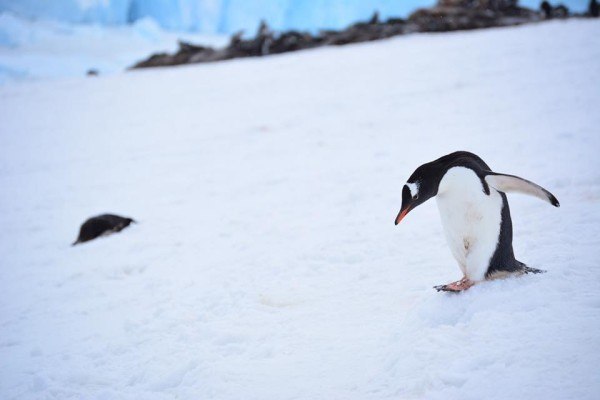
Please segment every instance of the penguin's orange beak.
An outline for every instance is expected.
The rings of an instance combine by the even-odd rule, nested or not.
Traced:
[[[404,209],[401,209],[398,215],[395,220],[395,225],[398,225],[406,215],[407,215],[411,208],[410,209],[410,206]]]

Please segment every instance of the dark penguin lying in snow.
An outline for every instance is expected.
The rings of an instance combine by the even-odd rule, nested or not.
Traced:
[[[104,214],[90,218],[84,222],[81,226],[79,235],[76,241],[71,245],[74,245],[92,240],[100,236],[108,235],[115,232],[119,232],[128,226],[133,222],[136,223],[133,219],[110,214]]]
[[[519,192],[537,197],[558,208],[560,203],[550,192],[536,184],[520,177],[492,172],[489,166],[477,155],[463,151],[459,151],[422,165],[415,170],[403,188],[401,209],[395,221],[396,225],[413,209],[431,198],[435,196],[448,246],[463,272],[463,278],[455,282],[434,287],[439,291],[462,291],[483,280],[519,274],[545,272],[529,267],[515,259],[512,244],[512,224],[506,192]]]

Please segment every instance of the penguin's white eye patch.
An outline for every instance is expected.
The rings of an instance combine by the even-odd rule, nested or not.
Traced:
[[[419,195],[419,183],[417,182],[413,183],[406,183],[406,185],[410,192],[411,196],[413,199],[417,199]]]

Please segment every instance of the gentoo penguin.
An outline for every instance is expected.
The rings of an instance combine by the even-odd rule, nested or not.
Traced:
[[[136,223],[133,219],[110,214],[103,214],[88,219],[81,225],[79,235],[76,241],[71,245],[73,246],[77,244],[89,241],[98,237],[108,235],[115,232],[119,232],[128,226],[133,222]]]
[[[396,226],[413,209],[433,197],[436,198],[445,236],[452,253],[463,273],[463,278],[455,282],[434,287],[439,291],[462,291],[481,281],[516,274],[545,272],[529,267],[514,258],[512,243],[512,224],[506,192],[520,192],[540,198],[558,208],[559,203],[555,196],[537,184],[516,176],[492,172],[489,166],[477,155],[463,151],[458,151],[422,165],[415,170],[404,186],[402,192],[402,205],[395,222]]]

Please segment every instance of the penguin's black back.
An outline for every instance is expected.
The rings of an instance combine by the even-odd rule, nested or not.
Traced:
[[[512,243],[513,236],[511,216],[506,194],[502,192],[498,192],[502,198],[501,224],[497,247],[490,261],[486,276],[490,276],[497,272],[505,271],[508,272],[515,272],[521,270],[525,267],[525,264],[515,259]]]
[[[128,226],[133,222],[136,222],[131,218],[123,217],[111,214],[103,214],[88,219],[81,225],[78,239],[72,244],[74,245],[92,240],[106,233],[113,232],[118,232]]]

